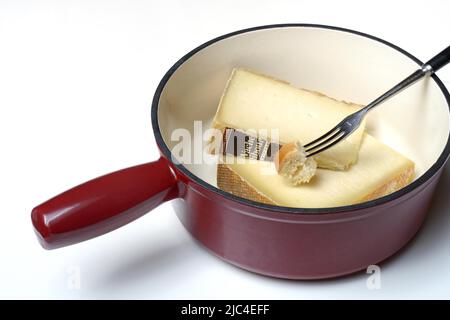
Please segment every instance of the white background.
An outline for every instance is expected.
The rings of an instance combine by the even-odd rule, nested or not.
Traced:
[[[243,28],[265,24],[295,22],[326,24],[350,28],[378,36],[396,44],[424,60],[450,44],[449,0],[408,1],[245,1],[241,0],[203,1],[38,1],[0,0],[0,278],[0,298],[265,298],[269,299],[352,298],[450,298],[450,206],[445,195],[450,187],[450,166],[446,170],[426,224],[412,243],[398,255],[381,265],[382,285],[380,290],[368,290],[366,286],[367,273],[362,273],[333,280],[308,282],[273,279],[246,272],[223,262],[201,248],[184,230],[167,203],[137,221],[104,236],[73,246],[53,251],[44,251],[36,241],[30,222],[30,211],[35,205],[74,185],[107,172],[156,159],[158,154],[150,123],[150,104],[156,86],[167,69],[187,51],[216,36]],[[82,288],[73,291],[67,284],[74,270],[80,270]],[[440,78],[450,87],[450,66],[439,72]]]

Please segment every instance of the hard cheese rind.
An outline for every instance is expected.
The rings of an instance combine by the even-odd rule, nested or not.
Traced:
[[[346,171],[337,171],[322,169],[318,169],[314,178],[307,184],[299,186],[293,186],[283,177],[277,174],[274,163],[263,161],[247,161],[243,163],[236,163],[236,158],[228,156],[224,159],[228,164],[218,164],[217,186],[223,190],[244,198],[265,203],[291,207],[310,208],[331,207],[355,204],[383,196],[398,190],[413,180],[414,172],[414,163],[408,159],[368,134],[364,134],[360,150],[358,162]]]
[[[222,129],[229,127],[244,130],[268,130],[275,129],[279,130],[280,143],[289,143],[297,140],[305,144],[317,138],[330,129],[346,116],[358,110],[360,106],[355,104],[339,101],[318,93],[296,88],[287,83],[242,69],[234,69],[221,100],[212,124],[213,128]],[[357,161],[359,148],[366,123],[362,123],[359,129],[346,139],[335,146],[319,154],[315,158],[319,167],[340,170],[344,170]]]

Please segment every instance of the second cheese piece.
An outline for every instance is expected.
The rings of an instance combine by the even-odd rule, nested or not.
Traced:
[[[224,157],[225,163],[218,164],[217,180],[218,188],[244,198],[265,203],[283,206],[302,208],[317,208],[341,206],[354,204],[378,198],[398,190],[411,182],[414,176],[414,163],[408,159],[368,134],[364,134],[358,162],[347,171],[336,171],[319,169],[309,183],[298,186],[294,186],[276,172],[274,162],[260,161],[247,161],[243,163],[237,163],[236,158],[230,156]]]
[[[346,116],[358,110],[359,105],[339,101],[318,93],[296,88],[287,83],[242,69],[234,69],[228,83],[219,105],[218,110],[213,120],[213,127],[222,130],[227,127],[244,130],[266,130],[277,129],[279,133],[279,139],[282,144],[299,141],[304,145],[317,138],[333,127]],[[335,146],[321,153],[314,157],[319,167],[337,170],[346,170],[357,161],[360,146],[365,124],[364,122],[361,127],[346,139]]]

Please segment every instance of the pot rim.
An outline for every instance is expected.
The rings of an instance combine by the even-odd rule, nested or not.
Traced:
[[[391,194],[372,200],[352,205],[335,207],[313,208],[300,208],[281,206],[266,204],[240,197],[224,191],[212,185],[201,179],[189,171],[185,166],[180,163],[177,164],[172,161],[172,153],[164,141],[160,129],[158,121],[158,110],[161,94],[170,78],[180,66],[198,52],[215,43],[234,36],[260,30],[280,28],[315,28],[326,29],[350,33],[377,41],[394,49],[403,54],[421,66],[423,62],[408,52],[389,42],[374,36],[361,32],[349,29],[333,26],[316,24],[298,23],[287,23],[285,24],[275,24],[253,27],[231,32],[215,38],[204,43],[189,52],[176,62],[166,73],[161,80],[155,92],[152,103],[151,112],[151,118],[154,135],[157,143],[161,151],[168,161],[191,180],[203,187],[227,199],[241,204],[259,209],[275,212],[302,215],[322,215],[340,213],[350,213],[356,211],[381,205],[403,197],[427,182],[441,169],[449,158],[450,150],[450,132],[445,146],[442,152],[434,164],[422,175],[417,179],[405,187]],[[447,102],[450,115],[450,95],[445,86],[435,73],[432,78],[441,90]]]

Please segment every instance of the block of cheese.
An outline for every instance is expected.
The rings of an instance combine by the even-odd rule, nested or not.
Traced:
[[[280,143],[283,144],[299,141],[304,145],[317,138],[332,128],[347,115],[358,110],[361,106],[354,104],[335,100],[322,94],[296,88],[285,82],[242,69],[234,69],[228,82],[212,124],[212,127],[222,130],[227,127],[244,130],[265,130],[278,129]],[[340,143],[314,157],[317,162],[318,167],[339,170],[345,170],[357,161],[359,148],[364,130],[365,122],[353,134]]]
[[[262,161],[249,161],[237,163],[236,158],[227,155],[222,163],[218,165],[217,178],[218,188],[244,198],[265,203],[283,206],[305,208],[317,208],[341,206],[354,204],[378,198],[398,190],[411,182],[414,176],[414,163],[405,157],[368,134],[364,133],[357,163],[346,171],[337,171],[318,168],[316,174],[309,183],[298,186],[294,186],[277,173],[274,162]]]

